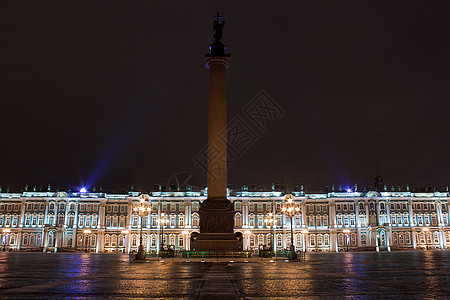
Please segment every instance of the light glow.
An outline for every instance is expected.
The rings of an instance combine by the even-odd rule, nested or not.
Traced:
[[[87,189],[83,187],[83,188],[80,189],[80,193],[86,193],[87,191]]]

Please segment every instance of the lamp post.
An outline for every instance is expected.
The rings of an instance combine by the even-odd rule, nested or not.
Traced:
[[[3,252],[7,251],[6,250],[6,242],[7,240],[9,232],[10,234],[10,230],[9,228],[5,228],[4,230],[3,228],[3,234],[4,236],[2,238],[3,248]]]
[[[146,197],[143,194],[138,205],[133,208],[134,212],[139,215],[141,220],[140,229],[140,244],[138,248],[138,252],[136,255],[135,259],[138,260],[145,260],[146,254],[144,250],[143,240],[142,236],[143,226],[143,218],[149,214],[151,210],[151,208],[148,204]]]
[[[346,250],[346,252],[348,252],[349,236],[350,230],[348,229],[344,229],[343,231],[345,234]]]
[[[85,253],[88,253],[88,249],[86,248],[88,248],[89,240],[89,235],[91,234],[91,230],[89,229],[84,229],[83,232],[84,236],[84,240],[86,240],[86,235],[88,238],[85,245]]]
[[[163,228],[168,222],[168,221],[167,217],[165,213],[161,213],[161,218],[159,220],[160,226],[161,244],[161,249],[164,250],[164,243],[163,232]]]
[[[303,250],[304,253],[306,253],[307,249],[306,244],[307,240],[306,237],[309,231],[307,229],[303,229],[301,232],[302,234]]]
[[[127,252],[127,248],[126,244],[127,240],[127,236],[129,232],[128,230],[122,230],[122,232],[121,232],[124,236],[123,247],[124,247],[123,252],[124,254],[126,250]]]
[[[272,251],[274,251],[274,238],[273,229],[275,222],[274,218],[272,213],[269,213],[267,217],[265,219],[266,224],[269,226],[270,230],[271,238],[270,242],[269,247],[271,250]]]
[[[426,244],[426,249],[429,250],[428,243],[428,236],[429,228],[427,227],[423,227],[422,230],[423,233],[424,231]]]
[[[285,197],[285,202],[282,211],[290,216],[290,224],[291,236],[290,255],[289,253],[290,259],[295,259],[296,257],[294,242],[293,233],[293,218],[295,214],[295,213],[300,211],[300,209],[295,203],[292,198],[292,195],[288,194]]]

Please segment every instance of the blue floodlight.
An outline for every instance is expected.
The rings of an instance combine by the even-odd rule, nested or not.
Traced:
[[[87,192],[86,187],[85,189],[84,187],[80,189],[80,193],[86,193]]]

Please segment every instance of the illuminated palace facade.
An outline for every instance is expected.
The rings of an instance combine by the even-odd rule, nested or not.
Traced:
[[[235,231],[242,242],[242,250],[255,250],[272,245],[278,250],[287,249],[291,243],[291,234],[296,249],[304,251],[383,250],[429,248],[445,249],[450,243],[449,208],[450,196],[448,192],[417,193],[407,192],[339,192],[312,194],[293,192],[290,204],[296,207],[290,217],[283,208],[287,203],[285,193],[277,191],[253,192],[245,191],[229,192],[229,200],[235,204]],[[169,246],[177,250],[194,250],[195,233],[199,233],[199,205],[206,197],[206,192],[158,192],[147,194],[132,192],[125,194],[46,192],[0,193],[0,227],[2,248],[6,250],[121,252],[137,251],[141,229],[145,250],[158,252],[161,247]],[[146,206],[145,210],[138,210],[139,206]]]

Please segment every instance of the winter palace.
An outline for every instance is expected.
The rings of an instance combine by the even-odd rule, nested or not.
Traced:
[[[281,191],[249,191],[245,188],[240,191],[229,191],[229,200],[235,204],[235,230],[244,250],[255,250],[272,246],[279,251],[290,247],[292,236],[297,251],[344,251],[366,250],[389,251],[399,249],[445,249],[450,243],[449,211],[450,197],[449,192],[396,192],[392,191],[336,192],[310,194],[296,191],[289,194]],[[163,192],[159,191],[146,194],[131,192],[124,194],[114,194],[87,192],[42,192],[0,193],[0,230],[3,251],[79,251],[102,252],[137,252],[141,232],[146,252],[168,247],[178,250],[195,250],[195,240],[199,230],[199,205],[206,197],[206,191]],[[285,208],[288,197],[295,208],[288,212]]]

